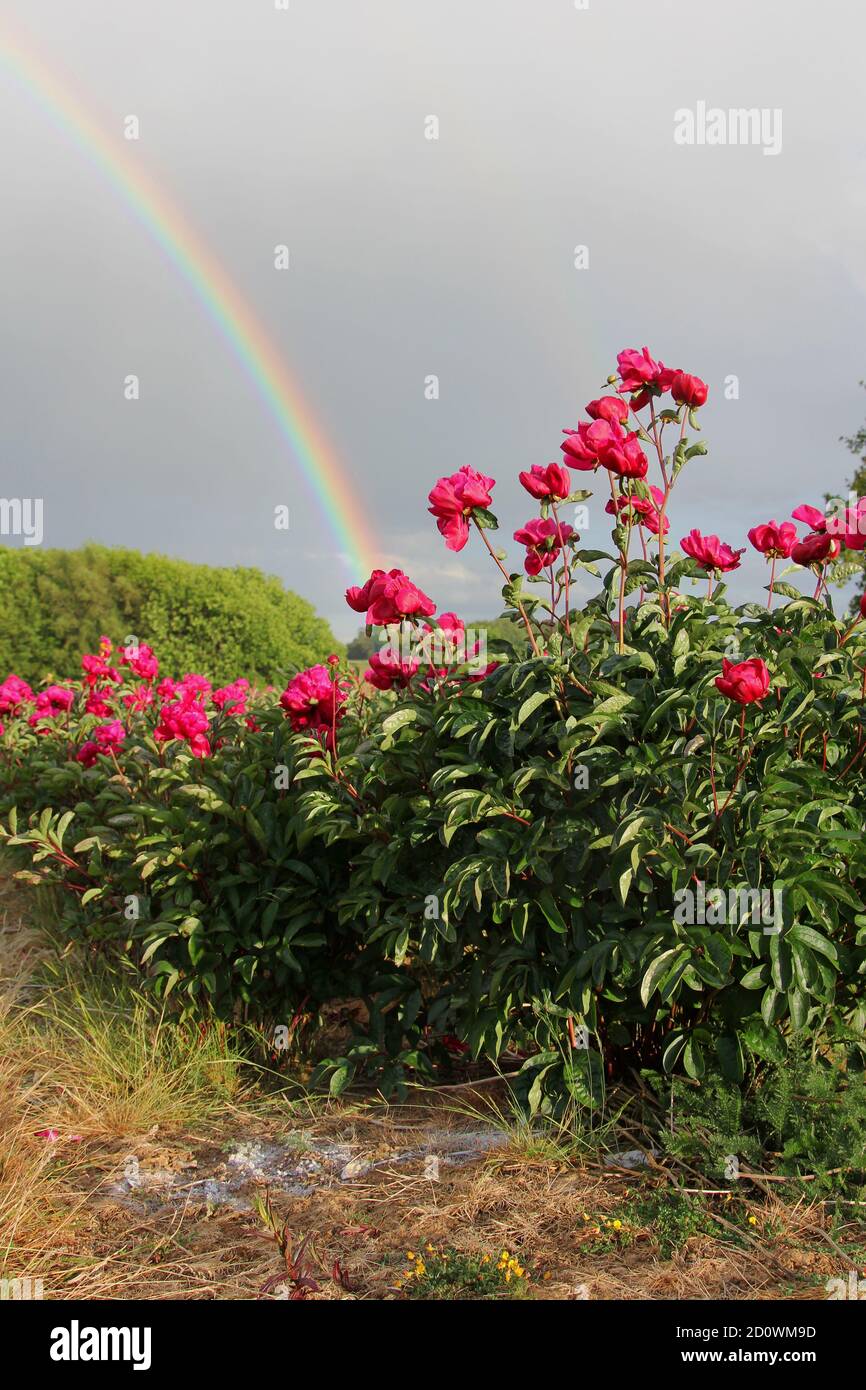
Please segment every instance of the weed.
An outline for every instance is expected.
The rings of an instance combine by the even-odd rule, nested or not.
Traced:
[[[464,1253],[451,1246],[434,1247],[429,1241],[420,1252],[406,1251],[407,1266],[397,1286],[409,1297],[419,1299],[476,1299],[521,1298],[528,1296],[529,1276],[518,1258],[504,1249],[498,1255]]]

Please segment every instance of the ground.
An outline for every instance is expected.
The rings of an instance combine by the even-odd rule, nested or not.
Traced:
[[[161,1021],[131,981],[106,974],[94,956],[52,942],[51,901],[7,876],[0,893],[0,1278],[41,1279],[46,1299],[456,1298],[633,1299],[803,1299],[827,1297],[827,1280],[866,1272],[866,1222],[859,1208],[800,1198],[781,1202],[769,1183],[743,1181],[733,1197],[700,1174],[653,1157],[651,1137],[638,1123],[602,1117],[586,1130],[538,1132],[514,1115],[504,1083],[493,1078],[415,1094],[399,1107],[368,1094],[334,1102],[290,1088],[236,1056],[228,1030],[180,1028]]]

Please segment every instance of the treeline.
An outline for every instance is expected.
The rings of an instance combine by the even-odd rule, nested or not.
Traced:
[[[328,625],[306,600],[285,589],[280,580],[253,568],[217,568],[152,554],[91,544],[75,550],[0,547],[0,680],[10,669],[32,683],[50,675],[65,677],[79,670],[81,651],[94,651],[103,632],[116,642],[133,637],[154,647],[164,674],[204,671],[220,684],[243,674],[252,680],[275,681],[291,669],[321,661],[332,651],[342,651]]]

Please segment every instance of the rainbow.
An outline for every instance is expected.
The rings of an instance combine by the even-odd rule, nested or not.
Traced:
[[[74,142],[109,181],[193,291],[245,371],[306,476],[347,567],[354,577],[366,579],[382,549],[374,538],[361,501],[297,385],[286,369],[279,351],[229,275],[165,192],[139,167],[126,143],[108,136],[79,101],[34,52],[0,26],[0,63],[38,102],[59,129]]]

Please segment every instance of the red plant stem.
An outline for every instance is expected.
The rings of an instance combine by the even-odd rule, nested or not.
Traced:
[[[772,604],[777,558],[774,553],[771,559],[771,571],[768,598],[767,610],[770,611]]]
[[[741,777],[751,758],[753,749],[748,749],[746,755],[738,765],[736,771],[734,781],[727,798],[721,808],[716,811],[716,817],[718,820],[730,804],[739,784]],[[741,752],[745,731],[745,720],[746,708],[744,705],[741,710],[740,727],[740,734],[738,748]]]
[[[840,777],[844,777],[858,760],[866,749],[866,745],[861,742],[851,759],[839,775]]]
[[[595,698],[591,690],[577,679],[573,674],[569,673],[567,679],[586,696],[592,700]]]
[[[664,822],[665,828],[667,829],[690,845],[693,844],[692,839],[687,835],[668,822]]]
[[[650,404],[652,435],[659,461],[664,487],[664,494],[659,516],[659,590],[663,609],[667,610],[667,620],[670,624],[670,606],[665,594],[665,522],[667,505],[673,486],[673,479],[668,478],[660,432],[655,412],[654,400],[650,398]],[[685,426],[688,419],[688,409],[684,406],[680,437],[681,443],[685,433]]]
[[[624,649],[625,597],[626,575],[626,563],[621,562],[620,573],[619,602],[618,634],[620,654]]]
[[[643,560],[648,561],[648,554],[645,533],[642,525],[639,524],[638,532],[641,544]],[[642,581],[639,596],[638,605],[642,604],[645,596],[645,587]]]
[[[845,644],[850,636],[856,629],[863,620],[859,615],[855,620],[845,631],[842,635],[839,642],[840,647]]]
[[[663,476],[665,485],[663,499],[659,514],[659,531],[658,535],[659,549],[659,591],[662,598],[662,604],[664,608],[665,578],[666,568],[665,545],[665,519],[667,503],[670,489],[663,465],[662,466]]]
[[[567,635],[571,637],[570,616],[570,557],[567,545],[563,545],[565,584],[565,628]],[[559,516],[555,500],[552,504],[552,512],[558,529],[560,527]]]
[[[742,774],[749,762],[753,751],[749,750],[744,760],[738,765],[733,784],[726,800],[717,814],[717,818],[721,817],[729,805],[737,789]]]
[[[619,600],[618,629],[618,640],[620,655],[624,649],[624,608],[627,562],[627,551],[620,547],[620,577]],[[611,491],[615,527],[619,528],[621,524],[617,493],[613,473],[608,473]],[[629,524],[626,546],[630,543],[631,528]],[[629,516],[632,511],[629,507]]]
[[[511,578],[496,555],[486,535],[485,529],[481,527],[473,515],[473,521],[487,549],[507,583],[511,584]],[[517,606],[524,624],[535,656],[540,654],[535,635],[526,611],[522,604],[518,601]]]
[[[110,751],[110,755],[115,766],[118,775],[120,779],[126,786],[128,788],[131,786],[128,778],[120,766],[117,759],[115,750],[112,748]]]

